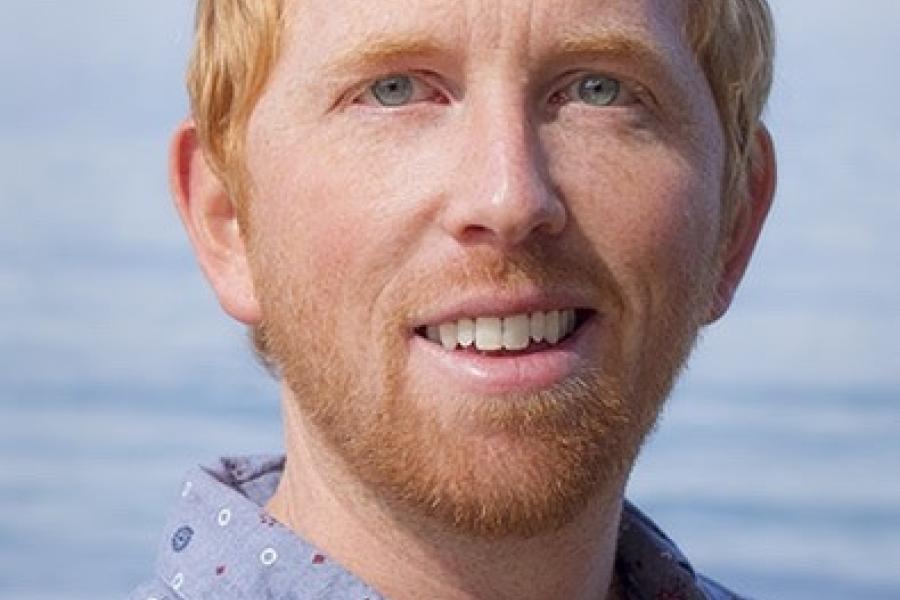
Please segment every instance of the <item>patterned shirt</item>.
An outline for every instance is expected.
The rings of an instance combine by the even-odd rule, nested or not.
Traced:
[[[300,538],[265,512],[263,506],[274,493],[283,472],[285,460],[283,456],[224,458],[215,466],[195,469],[188,474],[184,482],[179,503],[171,516],[162,540],[154,578],[133,591],[127,600],[241,600],[264,599],[304,600],[310,599],[381,600],[383,596],[311,544]],[[621,521],[616,563],[617,574],[628,600],[741,600],[737,596],[696,572],[671,540],[634,506],[626,502]]]

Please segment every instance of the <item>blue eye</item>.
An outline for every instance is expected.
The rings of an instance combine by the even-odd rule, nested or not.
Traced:
[[[386,107],[396,107],[406,105],[413,99],[414,89],[414,84],[411,78],[405,75],[396,75],[377,80],[370,88],[373,97],[382,105]]]
[[[621,84],[618,80],[608,77],[600,75],[591,75],[583,78],[576,82],[576,97],[587,104],[595,106],[608,106],[616,102],[619,98],[621,90]]]

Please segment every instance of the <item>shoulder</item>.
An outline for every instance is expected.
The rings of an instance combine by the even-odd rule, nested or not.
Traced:
[[[618,574],[628,589],[629,597],[644,598],[683,598],[693,600],[745,600],[745,598],[733,592],[697,571],[671,538],[645,514],[632,504],[625,501],[620,528],[617,561]]]

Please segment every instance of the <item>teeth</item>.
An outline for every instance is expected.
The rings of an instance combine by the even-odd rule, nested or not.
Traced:
[[[560,311],[561,317],[561,323],[565,324],[561,326],[561,336],[559,337],[564,337],[570,333],[574,330],[575,320],[575,316],[574,311],[569,310]]]
[[[488,317],[484,318],[477,318],[475,322],[475,345],[478,350],[487,351],[493,351],[502,349],[502,319],[494,317]]]
[[[545,318],[545,338],[548,343],[552,344],[556,344],[561,337],[560,319],[560,315],[559,311],[547,311]]]
[[[458,329],[457,323],[451,323],[445,323],[440,325],[439,330],[440,340],[445,349],[452,350],[456,347],[458,339],[457,333]]]
[[[530,330],[531,339],[536,343],[543,341],[545,334],[545,313],[541,311],[533,312],[530,319]]]
[[[457,332],[459,344],[464,348],[470,347],[475,341],[475,323],[472,319],[464,318],[457,321]]]
[[[539,311],[529,314],[512,315],[504,318],[494,317],[464,318],[457,321],[427,326],[425,332],[427,339],[451,351],[459,346],[463,348],[474,347],[482,351],[497,351],[503,349],[511,351],[525,350],[531,342],[540,343],[544,341],[552,345],[556,344],[574,331],[575,327],[576,314],[574,309],[547,311]]]
[[[526,314],[503,318],[502,331],[502,344],[504,349],[514,351],[526,349],[529,344],[530,340],[530,317]]]

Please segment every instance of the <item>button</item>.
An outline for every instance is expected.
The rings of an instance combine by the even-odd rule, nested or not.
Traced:
[[[262,551],[259,558],[262,564],[266,566],[270,566],[276,562],[278,558],[277,552],[272,548],[267,548]]]
[[[227,526],[230,522],[232,515],[231,511],[227,508],[223,508],[218,514],[218,524],[223,527]]]
[[[172,578],[170,585],[175,590],[179,590],[183,586],[184,582],[184,577],[183,573],[179,572]]]
[[[190,543],[194,534],[194,530],[188,526],[183,526],[176,531],[173,536],[171,542],[173,550],[177,553],[182,552]]]

